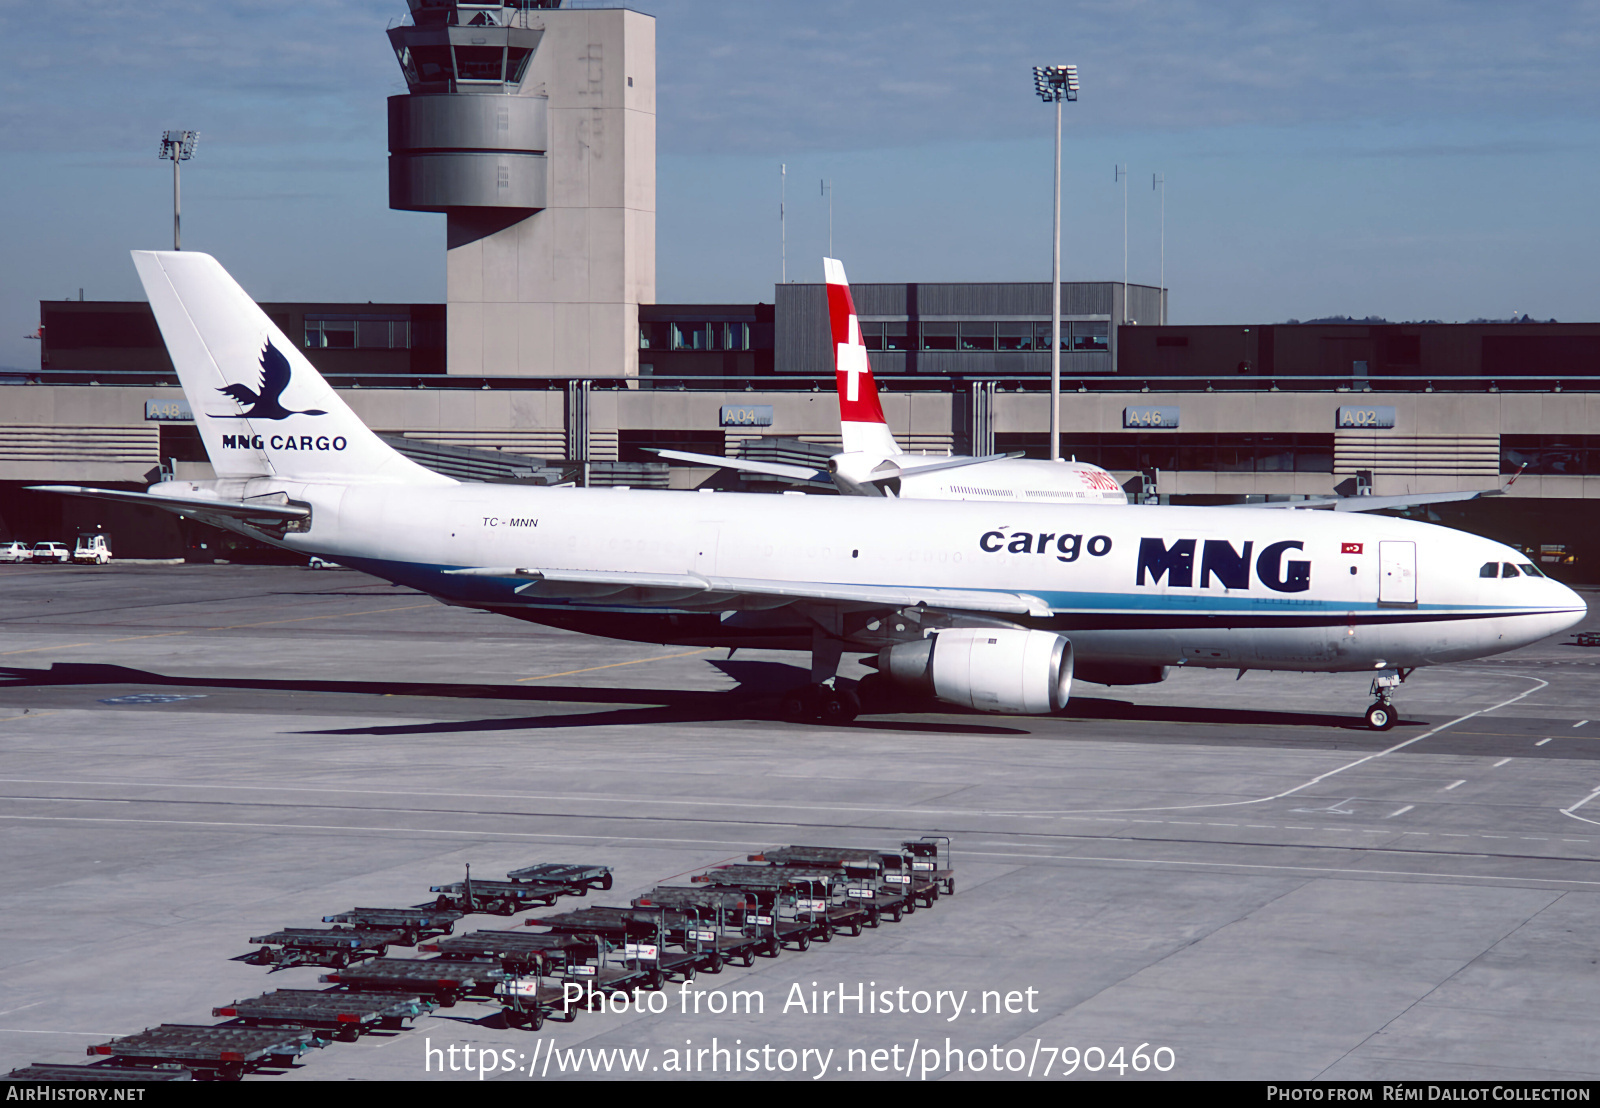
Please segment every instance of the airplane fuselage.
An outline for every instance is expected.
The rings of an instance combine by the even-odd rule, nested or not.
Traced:
[[[808,646],[815,618],[828,602],[779,605],[766,598],[735,597],[677,607],[633,602],[627,589],[531,588],[525,576],[461,576],[449,570],[496,566],[987,591],[1037,597],[1049,613],[1005,618],[1006,623],[1066,634],[1081,661],[1255,669],[1360,670],[1444,663],[1513,649],[1561,630],[1582,617],[1584,603],[1564,586],[1543,576],[1481,577],[1486,563],[1526,565],[1526,556],[1500,543],[1431,525],[1383,517],[1176,507],[1115,508],[1021,503],[932,503],[904,500],[469,485],[418,487],[260,480],[250,482],[249,496],[277,490],[313,506],[310,530],[284,535],[281,544],[363,569],[455,603],[633,640],[736,646]],[[890,629],[835,621],[835,632],[859,650],[877,649]]]

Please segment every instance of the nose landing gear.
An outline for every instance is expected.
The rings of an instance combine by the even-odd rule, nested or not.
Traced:
[[[1393,704],[1394,692],[1403,681],[1408,671],[1396,669],[1382,671],[1375,676],[1371,685],[1371,692],[1376,698],[1375,702],[1365,711],[1365,719],[1370,729],[1377,731],[1387,731],[1393,727],[1398,717],[1397,711]]]

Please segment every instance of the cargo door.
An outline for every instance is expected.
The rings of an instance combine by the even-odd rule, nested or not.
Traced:
[[[1416,605],[1416,543],[1411,541],[1381,541],[1379,545],[1380,570],[1379,605]]]

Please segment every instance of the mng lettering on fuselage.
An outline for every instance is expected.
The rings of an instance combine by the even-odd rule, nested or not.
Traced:
[[[1140,542],[1135,578],[1136,586],[1165,584],[1173,588],[1195,588],[1194,576],[1197,539],[1177,539],[1170,544],[1160,537],[1143,537]],[[1239,550],[1228,539],[1206,539],[1199,551],[1200,588],[1212,588],[1214,583],[1225,589],[1249,589],[1254,541],[1245,541]],[[1309,590],[1311,564],[1309,560],[1292,559],[1285,561],[1285,555],[1292,550],[1303,550],[1305,544],[1296,540],[1283,540],[1265,546],[1254,560],[1255,577],[1268,589],[1282,593],[1297,593]]]

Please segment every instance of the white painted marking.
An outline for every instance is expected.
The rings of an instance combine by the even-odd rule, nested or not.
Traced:
[[[125,1032],[93,1032],[4,1028],[0,1028],[0,1033],[25,1033],[55,1035],[62,1035],[85,1036],[101,1038],[115,1038],[127,1033]]]
[[[1386,819],[1392,819],[1414,809],[1416,805],[1406,805],[1387,816]]]
[[[1548,841],[1548,837],[1539,837],[1523,836],[1522,839],[1526,841]]]
[[[1582,727],[1590,721],[1588,720],[1581,720],[1571,726],[1574,728]]]
[[[1579,801],[1568,808],[1560,810],[1562,814],[1581,821],[1600,825],[1600,821],[1577,815],[1576,811],[1600,795],[1600,788],[1599,786]]]
[[[1493,764],[1491,768],[1497,768],[1506,764],[1513,760],[1509,757],[1505,757]]]
[[[1472,837],[1465,833],[1440,833],[1442,837]]]
[[[1511,836],[1487,834],[1480,834],[1480,837],[1491,839],[1507,839]]]
[[[1464,778],[1463,780],[1458,780],[1440,790],[1441,791],[1450,791],[1467,782]]]
[[[1541,740],[1534,745],[1537,747],[1542,746],[1553,740],[1553,736]]]
[[[1211,869],[1224,868],[1254,870],[1326,873],[1336,875],[1363,875],[1389,877],[1419,877],[1446,880],[1475,880],[1520,883],[1534,882],[1561,885],[1600,886],[1600,881],[1544,877],[1464,874],[1443,872],[1372,870],[1337,867],[1317,867],[1302,865],[1282,865],[1224,862],[1207,862],[1167,859],[1141,859],[1067,855],[1040,855],[969,849],[965,852],[967,857],[1002,858],[1018,858],[1030,860],[1107,863],[1118,865],[1140,864]]]

